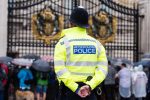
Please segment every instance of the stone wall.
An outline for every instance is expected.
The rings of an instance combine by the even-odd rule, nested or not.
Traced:
[[[1,1],[0,6],[0,56],[5,56],[6,55],[7,45],[7,16],[8,10],[7,9],[8,5],[7,7],[8,3],[8,1],[6,0],[1,0],[0,3]]]

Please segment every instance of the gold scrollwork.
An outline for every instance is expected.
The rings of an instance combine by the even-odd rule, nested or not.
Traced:
[[[32,18],[32,26],[31,24],[33,36],[37,39],[42,40],[47,44],[50,44],[50,40],[58,40],[60,38],[62,29],[64,28],[64,17],[59,15],[53,14],[54,13],[50,10],[52,9],[45,9],[43,10],[37,14],[33,15]]]
[[[113,42],[115,38],[115,35],[117,31],[117,18],[113,16],[111,16],[107,13],[104,11],[99,11],[99,13],[94,16],[90,16],[89,19],[89,24],[90,26],[87,30],[90,36],[94,37],[95,38],[101,42],[103,44],[107,43],[108,42]]]

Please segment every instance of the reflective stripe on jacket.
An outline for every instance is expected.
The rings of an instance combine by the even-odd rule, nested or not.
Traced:
[[[83,82],[89,85],[92,89],[92,90],[104,80],[107,74],[107,69],[108,71],[107,64],[107,60],[105,50],[103,46],[95,39],[86,34],[86,29],[77,27],[73,27],[75,28],[70,28],[63,31],[62,33],[66,35],[61,39],[59,41],[56,45],[55,47],[54,60],[55,71],[58,79],[62,81],[63,81],[64,84],[74,92],[75,92],[78,87],[78,84],[75,82]],[[90,81],[86,81],[88,76],[92,76],[93,77]]]

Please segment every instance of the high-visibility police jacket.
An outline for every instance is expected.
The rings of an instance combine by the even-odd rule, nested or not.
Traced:
[[[65,36],[59,40],[55,47],[54,58],[54,68],[58,79],[60,80],[69,88],[74,92],[75,92],[78,87],[78,84],[75,82],[83,82],[91,87],[92,90],[104,80],[107,74],[107,69],[108,71],[107,64],[107,60],[105,51],[104,47],[100,44],[100,42],[88,35],[87,36],[86,29],[78,27],[74,27],[72,28],[71,28],[63,30],[63,34],[65,34]],[[87,81],[87,77],[89,76],[90,76],[94,77],[89,81]]]

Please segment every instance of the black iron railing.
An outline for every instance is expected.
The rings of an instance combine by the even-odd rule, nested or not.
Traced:
[[[30,53],[34,53],[38,55],[53,55],[54,53],[54,48],[57,41],[51,41],[50,45],[45,44],[42,40],[38,40],[33,37],[31,29],[31,16],[38,13],[47,6],[51,7],[52,11],[56,14],[65,16],[64,18],[65,28],[69,27],[68,22],[69,16],[73,8],[79,5],[83,5],[86,8],[90,15],[94,15],[98,13],[100,9],[103,9],[112,16],[116,17],[117,19],[117,32],[115,38],[115,40],[111,43],[106,43],[105,48],[106,46],[107,53],[109,56],[116,57],[120,57],[127,58],[133,61],[139,60],[138,59],[138,11],[137,7],[133,8],[128,8],[119,4],[116,3],[110,0],[19,0],[8,0],[8,40],[7,49],[8,53],[14,52],[18,52],[20,57],[21,56]]]

